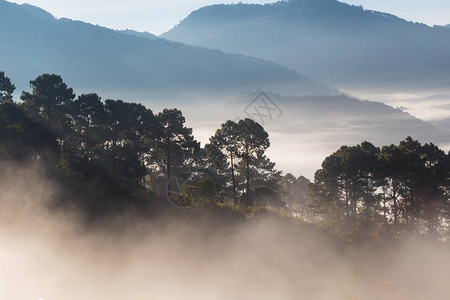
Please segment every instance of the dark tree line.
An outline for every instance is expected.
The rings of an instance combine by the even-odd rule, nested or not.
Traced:
[[[101,191],[102,198],[96,193],[88,202],[89,209],[101,211],[104,206],[120,208],[129,205],[142,205],[168,195],[166,190],[178,192],[184,203],[176,203],[187,206],[207,197],[214,202],[224,202],[241,203],[247,206],[255,203],[251,193],[276,196],[280,174],[264,154],[269,145],[268,135],[260,125],[249,119],[237,122],[227,121],[203,150],[193,136],[192,129],[186,127],[183,113],[176,109],[165,109],[157,114],[140,104],[108,99],[104,101],[96,94],[84,94],[77,97],[57,74],[43,74],[30,82],[31,92],[22,92],[19,103],[14,103],[12,95],[15,89],[4,73],[0,73],[0,158],[21,161],[40,161],[54,171],[55,178],[66,178],[68,186],[74,186],[74,181],[80,182],[80,191],[87,184]],[[190,192],[187,187],[197,187],[195,197],[185,196]],[[179,181],[190,181],[179,189]],[[122,200],[110,202],[118,197]],[[229,194],[231,186],[233,193]]]
[[[368,142],[352,147],[343,146],[336,152],[325,159],[320,170],[316,172],[314,182],[311,186],[313,200],[312,207],[324,222],[349,238],[355,238],[362,233],[368,233],[375,234],[381,231],[396,233],[408,232],[425,233],[435,236],[446,234],[450,213],[450,180],[450,155],[445,153],[434,144],[422,144],[409,137],[398,145],[392,145],[378,148]]]
[[[410,137],[398,144],[378,148],[368,142],[352,147],[344,146],[324,160],[321,169],[316,172],[313,184],[304,177],[296,177],[291,174],[282,175],[265,154],[270,144],[268,134],[261,125],[250,119],[224,122],[203,148],[193,137],[192,129],[186,127],[183,113],[176,109],[165,109],[157,114],[140,104],[108,99],[104,101],[96,94],[84,94],[77,97],[58,75],[44,74],[29,82],[32,91],[21,93],[20,102],[13,102],[14,84],[0,71],[0,159],[22,163],[37,162],[47,167],[50,177],[60,182],[67,195],[61,198],[80,206],[91,213],[100,214],[129,207],[150,208],[156,203],[170,203],[186,207],[194,205],[222,203],[236,207],[263,206],[282,210],[312,222],[322,222],[349,240],[385,232],[396,234],[405,232],[424,233],[437,237],[447,234],[450,217],[450,156],[433,144],[421,144]]]

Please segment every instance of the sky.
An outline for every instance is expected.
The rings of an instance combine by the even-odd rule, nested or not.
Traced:
[[[202,0],[129,0],[125,1],[121,0],[28,0],[26,1],[11,1],[19,4],[28,3],[42,8],[59,18],[64,17],[116,29],[134,29],[140,31],[147,31],[158,35],[167,31],[182,20],[191,12],[203,6],[221,3],[235,3],[239,1],[216,0],[212,1]],[[341,2],[357,5],[361,5],[365,8],[391,13],[408,20],[433,25],[441,25],[450,24],[450,0],[347,0]],[[254,1],[241,1],[245,3],[269,3],[277,1],[252,0]]]

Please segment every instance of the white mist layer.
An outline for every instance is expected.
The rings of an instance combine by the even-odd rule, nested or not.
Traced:
[[[192,222],[170,218],[144,222],[127,223],[118,217],[108,229],[88,228],[73,214],[50,211],[45,208],[56,187],[34,168],[20,169],[3,167],[0,177],[0,299],[28,300],[131,299],[135,300],[168,299],[224,299],[309,299],[320,300],[363,299],[410,299],[447,299],[450,292],[448,281],[450,273],[450,253],[445,245],[410,239],[404,241],[402,245],[353,246],[333,243],[332,238],[315,227],[292,220],[282,220],[272,217],[256,218],[237,225],[210,228],[208,220]]]
[[[450,107],[449,103],[450,97],[450,89],[415,89],[411,88],[410,90],[404,89],[400,91],[396,90],[372,89],[362,89],[358,90],[350,89],[346,89],[345,92],[361,99],[370,99],[373,101],[380,101],[394,107],[398,107],[416,117],[429,122],[437,121],[450,118]],[[445,128],[449,130],[450,128]]]

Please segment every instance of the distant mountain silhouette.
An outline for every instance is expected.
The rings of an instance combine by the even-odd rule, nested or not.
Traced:
[[[215,5],[202,8],[192,13],[178,25],[161,36],[167,39],[200,46],[267,59],[328,83],[348,85],[381,83],[400,84],[422,83],[447,84],[450,77],[450,32],[444,28],[430,27],[423,24],[409,22],[387,13],[365,10],[360,6],[353,6],[333,0],[292,0],[263,5],[247,4],[223,5]]]
[[[300,134],[301,127],[301,134],[310,135],[326,136],[328,141],[335,140],[340,142],[344,140],[350,143],[357,143],[358,139],[367,139],[380,144],[387,144],[392,143],[409,135],[424,141],[439,142],[450,142],[450,136],[428,123],[414,117],[400,109],[389,106],[380,102],[368,101],[363,101],[343,94],[330,96],[303,96],[299,97],[283,96],[267,92],[268,97],[284,112],[280,118],[274,116],[271,120],[265,119],[269,129],[287,134]],[[249,99],[253,99],[255,95],[242,94],[234,101],[229,103],[230,107],[238,107],[234,114],[239,111],[240,104],[249,103]],[[284,126],[289,123],[293,126]]]
[[[332,90],[307,80],[285,67],[259,59],[235,55],[226,54],[220,51],[200,48],[160,39],[148,39],[149,35],[133,32],[120,33],[110,29],[67,19],[57,19],[47,12],[31,5],[19,5],[0,0],[0,69],[9,75],[20,91],[28,86],[28,81],[43,73],[56,73],[61,75],[68,84],[80,91],[92,89],[100,92],[129,91],[141,98],[149,93],[185,91],[190,90],[197,92],[202,90],[213,91],[217,90],[236,91],[244,89],[281,87],[287,89],[292,88],[308,93],[322,93]]]
[[[151,39],[158,39],[158,36],[155,35],[151,33],[144,31],[146,32],[141,32],[133,30],[127,29],[125,30],[117,30],[117,32],[127,34],[132,36],[144,38]]]
[[[251,117],[256,121],[263,124],[270,136],[271,142],[271,159],[277,162],[277,166],[283,171],[302,174],[311,178],[325,157],[343,145],[355,145],[364,140],[370,141],[379,146],[391,144],[410,136],[425,142],[431,142],[443,145],[450,143],[450,133],[446,133],[427,123],[403,111],[379,102],[363,101],[345,95],[323,96],[303,96],[299,97],[283,96],[267,92],[267,96],[272,100],[264,103],[256,97],[258,93],[240,93],[225,105],[214,107],[199,105],[194,109],[187,106],[181,107],[188,120],[192,120],[192,126],[200,133],[202,128],[217,128],[223,119],[231,119]],[[209,115],[220,115],[222,120],[211,119]],[[265,108],[266,103],[270,109],[274,109],[270,115]]]

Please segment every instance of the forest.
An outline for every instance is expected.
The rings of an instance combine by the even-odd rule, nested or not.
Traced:
[[[96,93],[76,95],[58,74],[43,74],[30,82],[31,91],[22,91],[19,102],[14,99],[15,86],[4,72],[0,72],[0,167],[6,163],[19,166],[38,165],[45,169],[45,174],[61,187],[54,206],[80,210],[91,220],[132,209],[150,218],[163,209],[186,210],[201,209],[211,211],[226,210],[248,216],[263,209],[320,226],[346,241],[352,242],[377,236],[399,236],[403,234],[415,234],[445,241],[449,237],[450,205],[450,155],[434,144],[422,143],[409,137],[395,145],[387,145],[380,148],[367,141],[355,146],[343,146],[324,160],[313,181],[277,170],[275,164],[265,154],[270,145],[269,135],[261,125],[251,119],[226,120],[203,147],[194,137],[192,129],[185,126],[185,118],[180,110],[172,108],[156,113],[141,104],[109,99],[103,100]]]

